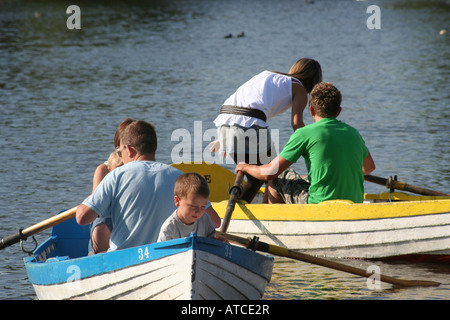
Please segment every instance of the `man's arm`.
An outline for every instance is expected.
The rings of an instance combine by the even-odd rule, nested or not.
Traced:
[[[94,221],[98,216],[98,214],[93,210],[89,207],[83,204],[81,204],[77,207],[76,214],[76,219],[78,224],[82,225],[86,225]]]
[[[274,179],[291,165],[293,163],[279,156],[275,157],[270,163],[260,166],[256,165],[252,165],[241,162],[236,167],[235,172],[241,171],[250,175],[260,180],[264,180],[265,181]]]
[[[363,166],[362,170],[364,175],[368,175],[369,174],[375,170],[375,164],[370,152],[369,152],[367,156],[363,159]]]

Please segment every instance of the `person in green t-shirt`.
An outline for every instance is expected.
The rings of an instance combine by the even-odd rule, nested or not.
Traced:
[[[328,200],[344,199],[359,203],[363,201],[364,191],[363,185],[364,177],[375,169],[375,164],[363,139],[356,129],[336,119],[341,111],[341,92],[332,84],[323,82],[316,85],[310,95],[310,112],[315,122],[299,129],[294,132],[280,154],[268,164],[261,166],[239,163],[236,167],[235,172],[241,171],[262,180],[271,180],[269,186],[269,203],[318,203]],[[290,166],[298,160],[303,155],[308,173],[307,181],[299,176]]]

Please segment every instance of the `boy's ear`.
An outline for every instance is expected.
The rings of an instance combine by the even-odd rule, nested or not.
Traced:
[[[342,108],[342,107],[339,107],[336,117],[339,116],[340,112],[341,114]]]
[[[180,198],[179,197],[175,195],[174,198],[175,205],[178,207],[180,206]]]
[[[311,116],[314,117],[315,115],[315,111],[312,105],[310,104],[309,108]]]

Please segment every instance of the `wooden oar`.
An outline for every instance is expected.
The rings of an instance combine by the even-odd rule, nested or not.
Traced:
[[[0,241],[0,250],[11,245],[17,243],[21,240],[26,240],[28,237],[40,232],[55,225],[63,222],[75,216],[77,207],[73,207],[75,208],[70,209],[52,217],[27,228],[19,230],[17,233],[11,235],[4,238]]]
[[[230,190],[230,197],[226,210],[225,214],[220,230],[222,232],[226,232],[228,228],[235,205],[242,191],[241,186],[243,179],[244,173],[241,171],[239,171],[236,178],[234,185]]]
[[[390,188],[412,192],[417,194],[433,196],[450,196],[449,194],[447,194],[427,189],[412,185],[407,184],[403,182],[398,181],[391,179],[387,179],[371,175],[365,175],[365,180],[371,182],[386,186],[389,190]]]
[[[331,261],[284,248],[259,241],[254,241],[218,231],[216,233],[219,238],[224,238],[232,242],[242,245],[247,248],[264,252],[279,256],[293,259],[314,264],[333,269],[345,272],[364,277],[369,277],[373,275],[362,269]],[[407,280],[394,278],[380,274],[380,281],[403,287],[424,286],[439,286],[440,283],[431,281],[411,280]]]

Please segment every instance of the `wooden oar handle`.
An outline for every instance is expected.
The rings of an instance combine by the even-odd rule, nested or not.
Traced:
[[[0,250],[4,248],[19,242],[21,240],[26,240],[28,237],[53,226],[69,219],[75,216],[77,207],[73,207],[75,208],[70,209],[50,218],[40,222],[23,230],[21,229],[16,233],[1,239],[0,244]]]
[[[282,247],[262,242],[244,238],[226,233],[220,232],[216,232],[216,235],[220,238],[226,239],[250,249],[268,253],[279,256],[293,259],[341,271],[364,277],[370,277],[371,275],[366,270],[350,266],[333,261],[295,251]],[[408,287],[417,286],[439,286],[440,283],[432,281],[411,280],[399,279],[380,274],[380,281],[400,286]]]
[[[237,179],[236,177],[235,185],[241,185],[243,181],[244,173],[241,171],[240,170],[237,174]]]
[[[365,175],[364,177],[366,181],[375,183],[386,186],[388,189],[392,187],[394,189],[407,191],[412,192],[418,194],[432,196],[449,196],[449,194],[442,193],[440,192],[427,189],[420,187],[407,184],[403,182],[394,180],[390,180],[383,178],[371,175]]]
[[[228,203],[224,217],[220,230],[222,232],[226,232],[228,228],[235,205],[242,191],[241,186],[243,179],[244,173],[241,171],[239,171],[236,178],[234,186],[230,189],[230,199]]]
[[[0,240],[0,250],[5,248],[9,246],[19,242],[21,240],[26,240],[27,238],[23,236],[22,231],[22,229],[16,233],[8,236]]]

